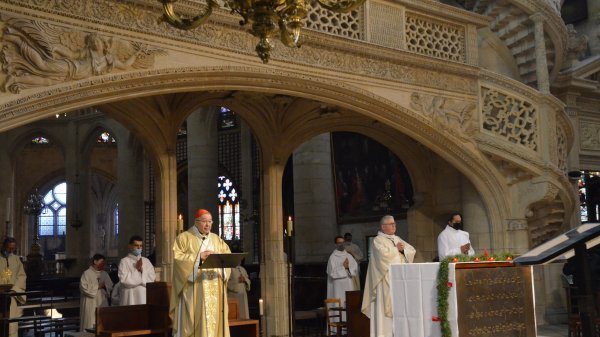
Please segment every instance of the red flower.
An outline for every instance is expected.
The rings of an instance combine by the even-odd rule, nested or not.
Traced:
[[[506,259],[507,261],[511,261],[512,259],[511,255],[510,257],[509,255]]]
[[[480,260],[478,257],[473,260],[475,262],[480,262]]]
[[[488,261],[494,261],[495,260],[494,257],[490,257],[489,256]]]
[[[447,282],[447,285],[449,288],[453,286],[453,283],[451,282]]]
[[[441,320],[440,318],[436,316],[432,316],[432,318],[431,318],[433,322],[440,322]]]
[[[457,259],[456,257],[452,259],[452,263],[453,262],[455,263],[459,261],[458,258]]]

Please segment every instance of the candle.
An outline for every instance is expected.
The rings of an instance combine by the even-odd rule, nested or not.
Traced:
[[[9,196],[6,201],[6,222],[10,222],[11,211],[12,205],[12,200]]]
[[[260,299],[259,300],[259,315],[262,316],[264,315],[264,311],[263,300],[262,298]]]
[[[183,219],[181,214],[180,213],[177,221],[177,228],[179,232],[182,232],[183,230]]]
[[[293,221],[291,216],[288,217],[287,226],[287,232],[288,236],[292,236],[293,226]]]

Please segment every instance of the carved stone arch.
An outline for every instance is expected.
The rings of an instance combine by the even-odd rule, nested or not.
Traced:
[[[51,95],[37,93],[29,97],[23,97],[0,107],[0,116],[5,116],[5,122],[0,127],[3,131],[20,124],[25,116],[30,120],[68,111],[78,107],[115,102],[122,100],[175,92],[230,92],[233,88],[257,93],[280,94],[308,99],[343,108],[388,125],[414,139],[438,154],[464,174],[470,177],[488,207],[495,232],[500,234],[505,227],[501,224],[509,212],[507,202],[500,197],[505,195],[501,180],[494,173],[493,166],[476,151],[459,141],[441,133],[431,125],[426,123],[413,112],[384,97],[354,86],[332,79],[315,77],[279,70],[244,67],[203,68],[155,70],[105,75],[102,81],[96,80],[82,81],[77,87],[66,90],[54,88]],[[136,116],[117,111],[108,115],[117,120],[133,132],[151,155],[156,158],[174,151],[176,128],[180,125],[168,116],[158,116],[150,123],[144,124]],[[261,114],[248,115],[245,119],[256,136],[263,151],[272,143],[278,146],[270,148],[269,155],[281,159],[287,157],[297,145],[288,132],[299,125],[295,124],[283,125],[271,114],[262,110]],[[13,118],[7,119],[4,113],[9,108],[14,110]],[[504,239],[494,239],[496,246],[502,246]],[[316,123],[304,123],[304,126],[313,125]],[[242,110],[235,110],[242,115]]]

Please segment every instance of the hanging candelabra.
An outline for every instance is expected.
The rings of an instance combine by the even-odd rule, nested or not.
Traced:
[[[25,204],[24,209],[25,213],[34,217],[34,234],[32,246],[32,254],[40,254],[39,235],[39,217],[41,213],[45,206],[42,196],[38,194],[37,190],[29,196]]]

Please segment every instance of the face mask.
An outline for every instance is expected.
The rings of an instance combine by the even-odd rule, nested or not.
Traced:
[[[105,269],[105,263],[102,263],[97,265],[97,270],[101,271]]]
[[[345,247],[344,249],[344,244],[337,244],[336,247],[337,250],[340,251],[344,251]]]
[[[140,256],[142,252],[142,249],[140,248],[134,248],[136,249],[132,249],[132,251],[131,251],[133,255],[138,256]]]
[[[459,223],[452,223],[452,226],[454,229],[461,230],[463,229],[463,225],[462,222],[457,222]]]

